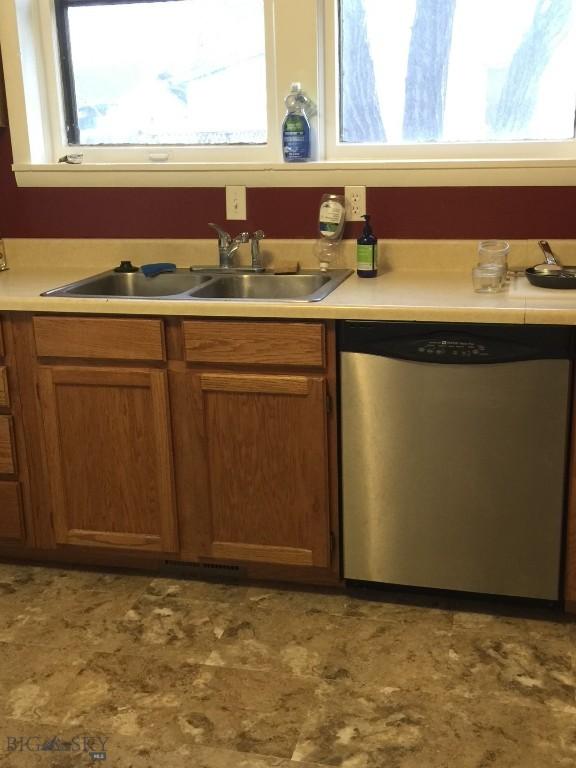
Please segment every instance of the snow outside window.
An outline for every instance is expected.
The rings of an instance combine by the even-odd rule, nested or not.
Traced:
[[[103,1],[97,4],[83,0],[56,0],[57,21],[68,141],[72,145],[200,145],[265,144],[267,139],[267,102],[264,10],[263,0],[141,0],[137,2]]]

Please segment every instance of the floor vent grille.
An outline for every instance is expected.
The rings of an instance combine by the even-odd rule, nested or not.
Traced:
[[[226,564],[184,562],[165,560],[163,571],[169,575],[208,578],[217,578],[221,577],[226,579],[235,578],[243,574],[243,570],[241,566]]]

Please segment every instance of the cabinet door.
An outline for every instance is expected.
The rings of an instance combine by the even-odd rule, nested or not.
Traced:
[[[205,498],[199,500],[203,518],[202,554],[214,559],[325,567],[330,562],[329,497],[327,445],[326,391],[324,377],[309,376],[203,373],[192,375],[202,437],[206,469]]]
[[[25,537],[19,486],[17,482],[0,481],[0,540],[17,541],[23,541]]]
[[[174,552],[177,548],[169,413],[166,373],[158,370],[55,367],[41,369],[39,373],[40,395],[46,442],[46,456],[53,500],[55,536],[58,543]]]

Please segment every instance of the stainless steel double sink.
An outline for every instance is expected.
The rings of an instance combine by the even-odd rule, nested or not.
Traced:
[[[211,272],[207,273],[196,273],[186,269],[178,269],[173,272],[147,277],[141,272],[123,273],[112,270],[43,292],[42,296],[85,298],[116,298],[221,301],[265,301],[312,302],[322,300],[351,274],[351,270],[332,270],[328,272],[316,270],[307,270],[292,274],[261,273],[257,274]]]

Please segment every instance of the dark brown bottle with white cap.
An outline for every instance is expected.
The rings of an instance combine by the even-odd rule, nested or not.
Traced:
[[[370,222],[370,214],[363,215],[365,222],[362,234],[357,240],[357,248],[356,252],[357,264],[357,273],[359,277],[377,277],[377,239],[374,234]]]

